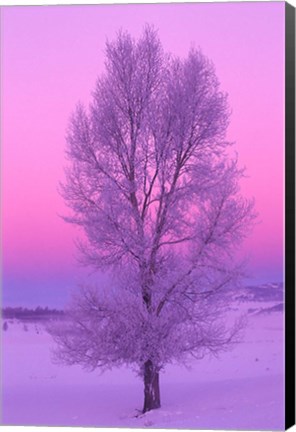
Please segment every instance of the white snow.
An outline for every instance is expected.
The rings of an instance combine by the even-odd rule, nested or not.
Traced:
[[[41,324],[27,324],[28,331],[24,331],[24,324],[17,321],[9,322],[7,331],[2,330],[2,375],[3,407],[2,424],[14,425],[69,426],[80,426],[150,428],[277,430],[284,430],[284,368],[283,345],[283,312],[273,312],[269,314],[250,315],[249,321],[244,340],[231,351],[221,355],[219,359],[214,358],[195,361],[190,369],[174,365],[169,366],[161,376],[161,392],[162,408],[149,412],[144,415],[140,414],[143,401],[143,389],[141,380],[126,368],[116,369],[102,374],[98,371],[87,372],[76,366],[69,367],[53,364],[51,360],[51,350],[53,343]]]

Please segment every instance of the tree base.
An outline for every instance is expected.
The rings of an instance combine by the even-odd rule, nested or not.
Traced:
[[[159,378],[159,373],[156,369],[151,360],[147,360],[144,365],[144,401],[143,414],[154,409],[157,409],[161,407],[160,401]]]

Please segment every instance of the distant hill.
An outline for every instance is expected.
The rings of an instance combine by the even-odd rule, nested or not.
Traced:
[[[271,309],[267,308],[268,311],[283,309],[284,294],[283,283],[267,283],[255,286],[246,286],[234,291],[232,289],[228,290],[232,300],[242,302],[275,302],[279,304]],[[55,309],[51,309],[47,307],[41,307],[39,306],[34,309],[19,307],[6,307],[1,310],[2,319],[17,319],[23,321],[46,321],[52,319],[63,319],[66,317],[66,313],[62,310]],[[253,312],[258,311],[256,307]]]
[[[21,307],[6,307],[1,310],[1,315],[3,319],[16,319],[24,321],[43,321],[51,319],[55,319],[64,317],[64,311],[56,309],[50,309],[47,307],[43,308],[39,306],[34,309],[25,308]]]
[[[270,301],[279,302],[283,302],[284,296],[283,283],[281,282],[279,283],[267,283],[256,286],[248,286],[244,287],[236,293],[236,300],[243,301],[252,301],[261,302]]]

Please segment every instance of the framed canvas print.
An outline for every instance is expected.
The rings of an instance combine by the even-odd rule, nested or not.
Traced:
[[[1,427],[23,426],[221,430],[283,430],[295,424],[295,9],[285,1],[265,2],[131,4],[40,6],[1,6],[1,248]]]

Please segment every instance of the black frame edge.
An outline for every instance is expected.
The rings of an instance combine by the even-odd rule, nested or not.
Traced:
[[[295,8],[289,4],[285,2],[285,429],[292,427],[295,423]]]

